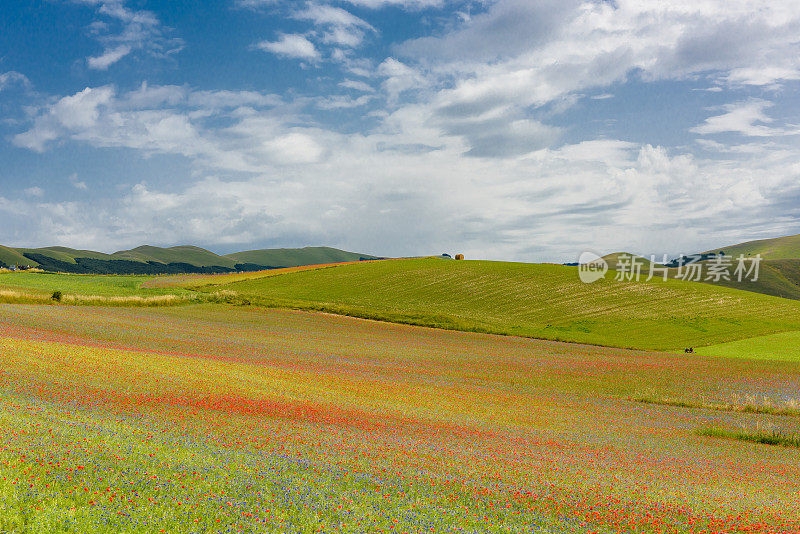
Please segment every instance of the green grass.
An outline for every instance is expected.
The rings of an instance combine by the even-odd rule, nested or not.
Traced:
[[[87,258],[103,260],[112,259],[110,254],[81,249],[74,249],[66,247],[56,246],[37,249],[25,250],[31,252],[38,253],[71,263],[75,263],[75,258]]]
[[[770,399],[768,404],[759,403],[752,399],[745,398],[745,402],[727,402],[723,403],[717,402],[703,402],[674,398],[639,396],[629,399],[635,402],[652,405],[719,411],[743,413],[762,414],[795,417],[800,417],[800,410],[798,407],[798,402],[794,399],[779,406],[773,405]]]
[[[752,280],[752,276],[744,277],[740,282],[735,272],[738,262],[734,259],[731,265],[727,268],[728,280],[707,280],[710,265],[714,264],[714,260],[699,262],[702,266],[702,276],[700,282],[708,284],[753,292],[790,299],[800,300],[800,259],[761,260],[757,280]],[[625,253],[615,253],[604,256],[611,271],[618,269],[627,273],[631,271],[630,258],[625,265],[620,265],[620,256],[626,254],[631,257],[635,256],[642,276],[648,277],[651,262],[645,258]],[[669,278],[676,278],[679,274],[679,269],[671,268],[668,272]],[[748,261],[745,266],[751,267]],[[656,276],[662,273],[656,271]]]
[[[200,287],[205,294],[200,300],[315,310],[366,318],[456,330],[505,334],[601,345],[676,351],[693,345],[700,355],[792,361],[800,361],[800,302],[715,286],[677,280],[642,282],[619,282],[610,278],[590,285],[580,283],[575,268],[556,265],[474,261],[444,262],[431,258],[358,263]],[[0,290],[20,292],[3,296],[4,302],[44,303],[55,290],[65,293],[63,304],[133,305],[170,305],[183,300],[134,302],[79,299],[75,296],[152,298],[167,295],[189,298],[198,294],[190,289],[147,283],[159,278],[151,276],[119,276],[73,275],[30,272],[0,273]],[[207,278],[211,280],[227,280],[232,277]]]
[[[200,267],[222,267],[233,269],[237,263],[249,263],[273,267],[285,267],[353,261],[358,261],[363,258],[374,259],[373,256],[345,251],[328,247],[309,247],[298,249],[269,249],[240,252],[226,255],[219,255],[200,247],[184,245],[165,248],[145,245],[129,250],[120,251],[110,254],[86,250],[78,250],[65,247],[23,248],[13,248],[0,246],[0,261],[8,265],[39,265],[38,263],[25,257],[24,253],[40,254],[70,264],[76,264],[76,258],[88,258],[105,261],[122,260],[140,262],[185,263]]]
[[[738,244],[707,251],[703,254],[723,252],[733,259],[733,266],[728,269],[731,279],[716,281],[700,280],[705,283],[787,298],[800,300],[800,235],[797,235]],[[754,281],[747,280],[737,281],[733,275],[737,259],[741,254],[750,259],[758,254],[762,256],[758,280]],[[619,262],[619,256],[626,253],[615,253],[604,256],[611,270],[615,270]],[[642,265],[643,272],[647,271],[650,261],[637,256],[637,262]],[[674,278],[678,273],[678,269],[670,269],[669,276]],[[713,263],[713,259],[702,263],[706,265]]]
[[[736,265],[729,270],[731,280],[722,280],[714,282],[704,281],[706,283],[786,298],[800,300],[800,259],[782,259],[780,260],[762,260],[757,281],[743,279],[740,283],[733,274]],[[677,270],[672,270],[673,276]],[[708,264],[713,262],[703,262]]]
[[[322,264],[357,261],[362,258],[375,258],[372,256],[350,252],[327,247],[306,247],[301,249],[275,249],[257,250],[234,253],[226,256],[238,263],[250,263],[278,267],[290,267],[304,265]]]
[[[800,330],[800,303],[748,292],[676,280],[644,282],[621,282],[605,280],[589,285],[579,282],[576,268],[556,265],[477,261],[443,262],[432,258],[361,263],[208,287],[205,291],[217,291],[220,287],[237,292],[241,300],[257,304],[311,309],[361,317],[444,328],[515,335],[612,346],[667,350],[710,345],[785,331]]]
[[[603,258],[608,264],[610,270],[615,270],[619,267],[621,271],[626,269],[630,271],[632,261],[635,257],[636,264],[640,266],[642,274],[647,275],[652,262],[647,258],[635,254],[624,252],[618,252],[605,255]],[[624,265],[620,265],[622,259],[624,261]]]
[[[195,246],[178,246],[167,248],[156,247],[145,245],[131,250],[118,252],[111,255],[106,259],[141,261],[155,261],[165,263],[188,263],[197,266],[219,266],[233,268],[236,262],[228,258]]]
[[[0,246],[0,262],[8,266],[23,265],[30,265],[35,266],[39,264],[25,257],[18,251],[12,248]]]
[[[714,249],[706,252],[717,252],[724,251],[726,255],[737,257],[741,254],[754,256],[760,253],[763,258],[772,260],[785,259],[800,259],[800,235],[792,235],[783,237],[753,241],[743,243],[735,245]]]
[[[800,448],[800,436],[793,434],[789,434],[776,430],[764,431],[760,430],[754,431],[733,431],[710,427],[698,429],[697,434],[701,436],[742,441],[761,444],[791,448]]]
[[[125,260],[141,262],[153,261],[165,263],[176,262],[181,262],[199,266],[219,265],[232,268],[235,262],[227,258],[215,254],[202,248],[191,246],[179,246],[168,248],[164,248],[149,246],[143,246],[133,249],[109,254],[87,250],[80,250],[57,246],[33,249],[21,248],[8,250],[19,254],[26,253],[32,253],[41,254],[65,262],[74,264],[76,258],[88,258],[107,261],[114,260]],[[25,263],[32,264],[32,260],[25,259]]]
[[[177,288],[141,288],[142,283],[153,279],[153,276],[121,275],[83,275],[29,272],[8,272],[0,274],[0,289],[20,290],[35,294],[51,294],[55,291],[60,291],[67,294],[92,295],[110,297],[141,296],[155,296],[171,294],[189,294],[190,292]]]
[[[742,358],[779,361],[800,362],[800,331],[791,331],[761,336],[704,347],[697,349],[697,353],[706,356],[730,358]]]

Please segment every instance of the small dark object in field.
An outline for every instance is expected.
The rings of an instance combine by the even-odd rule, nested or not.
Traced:
[[[464,255],[462,254],[457,254],[455,257],[456,260],[464,260]]]
[[[61,291],[54,291],[51,298],[53,298],[51,299],[59,303],[62,299],[62,295],[63,296]]]
[[[688,348],[684,349],[684,352],[688,354],[694,354],[694,350],[693,347]]]

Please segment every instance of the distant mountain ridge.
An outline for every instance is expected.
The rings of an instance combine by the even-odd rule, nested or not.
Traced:
[[[0,246],[0,267],[30,266],[48,271],[82,274],[206,274],[261,270],[319,264],[382,259],[376,256],[345,251],[329,247],[310,247],[291,249],[263,249],[220,255],[197,246],[183,245],[166,248],[146,245],[116,252],[110,254],[87,250],[78,250],[65,247],[19,248]]]

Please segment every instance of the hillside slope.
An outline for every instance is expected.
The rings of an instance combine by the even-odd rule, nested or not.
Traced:
[[[146,262],[154,261],[166,264],[173,263],[184,263],[200,267],[209,267],[214,266],[230,268],[234,268],[236,262],[228,258],[199,247],[186,245],[166,248],[144,245],[133,249],[116,252],[111,255],[112,259],[125,259]]]
[[[39,264],[27,258],[16,249],[10,248],[11,247],[0,246],[0,266],[30,265],[35,266]]]
[[[0,247],[0,266],[29,265],[48,271],[82,274],[213,274],[241,271],[251,271],[370,259],[376,257],[325,247],[309,247],[301,249],[267,249],[232,254],[224,256],[199,247],[186,245],[166,248],[145,245],[133,249],[120,251],[110,254],[86,250],[78,250],[65,247],[22,248]]]
[[[206,288],[210,292],[228,288],[256,304],[294,306],[364,317],[447,328],[491,332],[614,346],[672,350],[690,346],[708,345],[779,332],[800,330],[800,302],[721,287],[676,280],[644,282],[617,282],[609,278],[590,285],[579,282],[576,268],[554,265],[475,261],[444,262],[433,259],[414,259],[362,263],[305,271]]]
[[[704,280],[704,283],[732,288],[785,298],[800,300],[800,259],[783,259],[781,260],[763,260],[760,265],[758,280],[753,281],[745,277],[740,283],[733,274],[734,268],[729,269],[730,280]],[[670,271],[675,274],[674,270]]]
[[[706,254],[723,252],[727,255],[737,257],[742,254],[745,256],[754,256],[761,253],[762,258],[771,260],[794,259],[800,259],[800,234],[796,235],[760,240],[752,241],[711,250],[703,253]]]
[[[618,268],[630,270],[630,266],[635,258],[636,265],[640,267],[642,273],[647,275],[652,262],[646,258],[635,254],[624,252],[618,252],[605,255],[601,258],[608,264],[610,270],[617,270]]]
[[[775,260],[765,259],[760,262],[758,277],[753,281],[754,276],[744,277],[740,282],[734,272],[738,263],[735,259],[727,269],[727,279],[721,279],[717,280],[708,276],[710,266],[715,263],[714,259],[700,262],[703,274],[698,282],[796,300],[800,300],[800,259],[783,259]],[[640,276],[645,278],[650,275],[651,262],[642,257],[626,253],[613,253],[603,257],[611,271],[618,270],[630,275],[632,269],[631,264],[631,258],[636,258]],[[668,277],[674,279],[687,274],[674,267],[668,269]],[[653,264],[653,273],[655,277],[663,276],[663,265]],[[750,260],[746,260],[747,269],[751,266]],[[620,259],[625,254],[625,262],[621,264]]]
[[[374,256],[350,252],[328,247],[306,247],[298,249],[264,249],[234,253],[226,255],[232,262],[243,264],[256,264],[274,267],[291,267],[305,265],[324,264],[356,261],[379,258]]]
[[[723,253],[735,259],[743,255],[748,259],[760,254],[762,260],[758,281],[746,281],[742,282],[721,280],[717,281],[703,281],[708,283],[792,299],[800,300],[800,235],[794,235],[776,238],[752,241],[704,252],[703,254]]]
[[[727,269],[729,280],[709,278],[704,274],[698,282],[737,289],[790,299],[800,300],[800,248],[796,257],[793,246],[794,240],[800,236],[761,241],[751,245],[746,243],[700,253],[705,257],[712,257],[721,252],[730,257],[732,265]],[[631,273],[631,258],[635,258],[640,270],[641,276],[647,277],[650,272],[651,260],[633,254],[624,252],[608,254],[603,257],[611,271],[620,270]],[[738,258],[741,253],[746,258],[747,266],[751,266],[750,259],[757,254],[763,254],[757,280],[745,279],[740,282],[734,274]],[[675,278],[682,274],[677,267],[671,267],[668,272],[669,278]],[[715,262],[714,258],[699,262],[703,265],[703,274],[708,272],[708,267]],[[654,276],[661,276],[663,265],[654,264]],[[785,255],[790,257],[783,259],[772,258]],[[668,265],[677,265],[677,260],[673,260]],[[621,257],[625,257],[625,263],[620,263]]]

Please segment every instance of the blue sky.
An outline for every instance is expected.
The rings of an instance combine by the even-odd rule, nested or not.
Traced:
[[[326,245],[382,255],[463,252],[474,258],[570,262],[583,250],[630,250],[644,254],[689,253],[739,241],[800,232],[800,14],[791,0],[313,0],[221,0],[213,2],[122,0],[10,0],[0,10],[0,243],[19,246],[60,245],[109,251],[140,245],[196,244],[221,252],[264,247]]]

